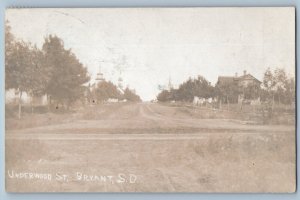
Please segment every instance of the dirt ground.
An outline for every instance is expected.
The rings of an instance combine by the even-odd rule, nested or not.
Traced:
[[[291,192],[295,191],[296,172],[295,155],[295,125],[260,125],[230,117],[215,110],[208,110],[189,107],[164,105],[152,103],[140,103],[136,104],[116,103],[117,104],[97,105],[89,106],[76,112],[62,115],[44,114],[28,116],[19,122],[15,119],[6,119],[6,190],[12,192],[80,192],[84,191],[95,192]],[[36,174],[47,174],[50,179],[36,178]]]

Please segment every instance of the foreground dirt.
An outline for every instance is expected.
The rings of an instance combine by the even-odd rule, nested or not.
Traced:
[[[98,191],[103,192],[237,192],[293,192],[295,188],[295,127],[279,125],[250,125],[243,121],[228,119],[217,115],[216,111],[206,111],[189,108],[169,106],[157,104],[143,103],[139,104],[114,104],[88,107],[65,119],[61,119],[60,123],[20,129],[6,128],[6,191],[21,192],[43,191],[48,192],[76,192],[85,191],[94,192]],[[43,173],[51,175],[51,180],[23,178],[15,178],[12,173]],[[68,178],[64,180],[60,179],[64,174]],[[213,118],[207,117],[214,114]]]

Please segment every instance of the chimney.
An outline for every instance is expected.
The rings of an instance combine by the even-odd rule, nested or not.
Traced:
[[[244,75],[248,74],[247,73],[246,69],[245,71],[244,69]]]

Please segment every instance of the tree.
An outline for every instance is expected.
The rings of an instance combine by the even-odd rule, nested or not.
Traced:
[[[268,68],[264,74],[263,85],[264,92],[266,95],[265,99],[271,102],[273,108],[275,102],[287,104],[291,103],[295,101],[295,81],[293,77],[289,78],[288,77],[284,69],[278,68],[273,71],[273,72]]]
[[[262,93],[264,97],[265,105],[264,103],[263,113],[267,112],[268,119],[269,118],[271,118],[273,114],[275,102],[279,103],[290,104],[294,102],[295,102],[295,81],[293,77],[289,78],[288,78],[284,69],[277,68],[272,72],[269,67],[264,74],[263,83],[263,89]]]
[[[60,103],[63,105],[67,105],[68,109],[71,104],[82,96],[84,92],[83,84],[89,81],[90,77],[88,76],[87,69],[83,65],[76,57],[74,53],[70,50],[66,50],[62,40],[56,36],[51,35],[45,39],[42,49],[44,54],[44,63],[46,70],[49,74],[50,78],[46,88],[46,92],[50,97],[50,105],[51,103],[51,99],[55,100],[57,105]]]
[[[46,94],[46,90],[48,83],[50,79],[50,74],[49,69],[45,67],[44,62],[44,55],[42,51],[40,50],[35,46],[32,46],[30,50],[30,55],[31,65],[29,69],[28,67],[28,80],[30,83],[28,88],[26,91],[29,96],[31,96],[31,108],[33,113],[33,107],[34,107],[33,103],[34,97],[40,97]]]
[[[172,100],[181,101],[189,101],[189,102],[193,101],[195,95],[196,96],[206,98],[213,97],[215,96],[215,92],[214,88],[204,77],[199,75],[198,77],[194,79],[190,78],[186,81],[181,84],[178,89],[170,89],[170,91],[166,90],[164,90],[158,95],[157,99],[160,101],[168,101]]]
[[[28,70],[30,66],[29,52],[29,48],[28,47],[25,43],[21,42],[18,42],[13,45],[15,46],[11,55],[11,59],[6,67],[7,73],[9,77],[8,78],[7,89],[12,88],[16,89],[19,95],[18,107],[19,109],[18,116],[19,120],[21,118],[22,106],[22,98],[23,92],[27,90],[28,88],[29,80],[28,82],[29,76],[29,70]]]
[[[286,90],[284,94],[285,99],[285,103],[288,104],[294,103],[296,99],[295,100],[296,95],[295,90],[295,79],[292,77],[287,80],[286,86]]]
[[[178,89],[178,94],[177,96],[178,100],[189,101],[193,101],[194,96],[196,96],[206,98],[213,97],[214,95],[214,87],[210,85],[210,84],[204,77],[199,75],[198,77],[194,79],[190,78],[185,82],[180,85]]]
[[[278,103],[284,103],[286,99],[285,99],[284,95],[287,89],[288,79],[284,69],[282,69],[277,68],[274,72],[275,90],[275,98]]]
[[[175,89],[171,88],[169,92],[170,94],[169,93],[170,97],[168,97],[172,100],[173,100],[177,101],[181,99],[180,94],[178,89]]]
[[[276,87],[275,88],[276,84],[275,79],[273,74],[269,67],[264,74],[263,83],[263,87],[266,92],[267,95],[266,100],[271,102],[271,105],[273,111],[274,102],[274,99]]]
[[[5,35],[6,38],[5,43],[5,54],[6,58],[5,63],[5,68],[6,76],[5,83],[6,81],[5,88],[8,89],[15,89],[19,94],[19,118],[21,118],[22,104],[22,97],[24,91],[33,98],[36,95],[40,96],[45,93],[46,81],[47,77],[45,75],[43,69],[43,54],[36,46],[32,46],[30,43],[26,43],[22,40],[16,41],[14,36],[10,32],[11,29],[7,20],[6,24]]]
[[[158,101],[164,102],[172,100],[170,91],[166,90],[161,91],[158,95],[157,98]]]
[[[221,100],[222,100],[228,104],[231,103],[237,103],[239,94],[241,94],[241,89],[238,85],[237,83],[233,82],[227,82],[229,83],[225,83],[217,85],[216,86],[216,92]]]
[[[25,91],[28,95],[32,95],[40,93],[44,90],[43,78],[41,74],[42,69],[41,71],[40,53],[37,49],[29,44],[22,41],[14,42],[14,46],[10,55],[9,61],[7,62],[5,67],[6,75],[6,89],[12,88],[18,91],[19,97],[19,113],[18,117],[21,118],[22,108],[22,96]]]
[[[14,55],[15,48],[14,39],[15,39],[12,33],[11,32],[11,28],[8,21],[6,21],[5,24],[5,89],[16,88],[16,84],[14,78],[14,72],[15,68],[14,64],[15,54]]]
[[[124,91],[123,98],[129,101],[134,102],[140,102],[141,100],[139,96],[133,91],[131,90],[127,87],[126,88]]]
[[[98,84],[95,90],[95,91],[97,102],[101,102],[106,101],[110,98],[119,99],[119,101],[122,97],[122,96],[116,85],[109,81],[103,81],[99,83]]]

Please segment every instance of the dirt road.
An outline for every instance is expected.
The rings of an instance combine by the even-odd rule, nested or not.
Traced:
[[[270,192],[293,191],[295,184],[295,127],[279,125],[250,125],[243,121],[227,119],[213,110],[205,111],[195,108],[170,106],[150,103],[128,104],[119,103],[88,107],[72,115],[70,119],[57,124],[20,129],[14,129],[6,130],[6,186],[8,191],[84,191],[167,192]],[[15,178],[12,173],[45,173],[51,175],[52,180],[44,180],[33,178]],[[67,180],[59,179],[66,174]]]

